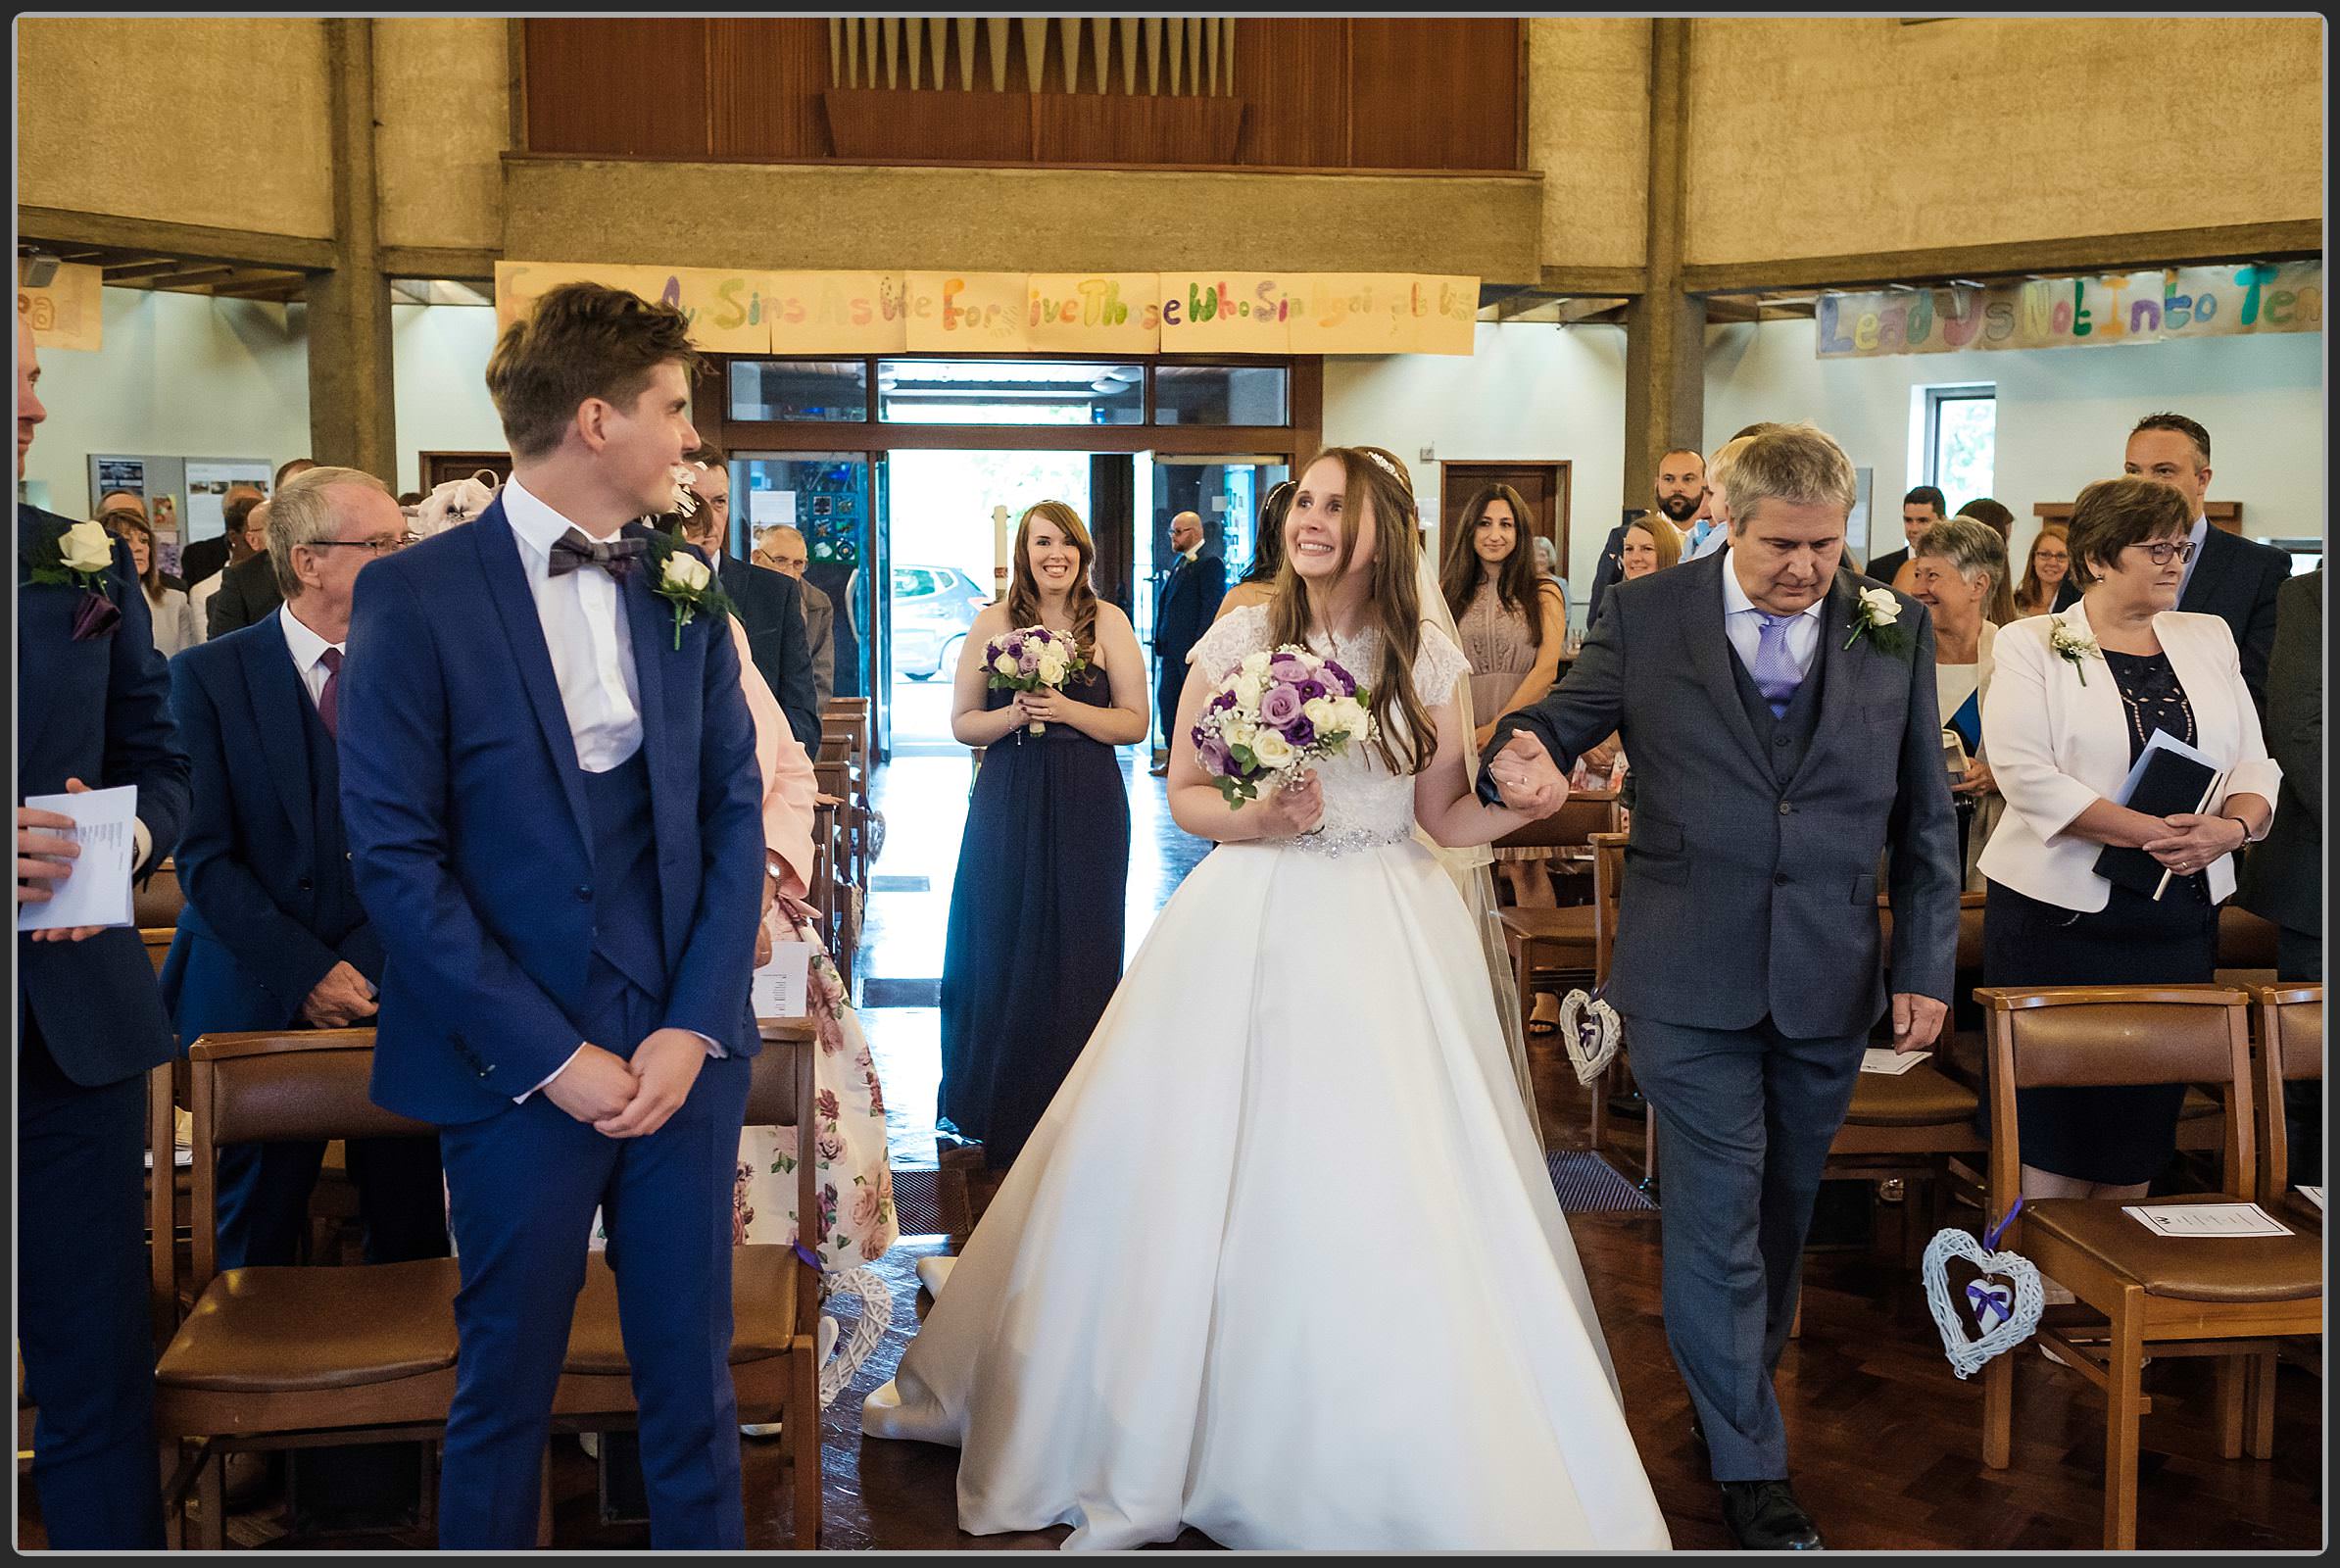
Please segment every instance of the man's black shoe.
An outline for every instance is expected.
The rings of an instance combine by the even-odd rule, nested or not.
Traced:
[[[1720,1482],[1725,1521],[1741,1550],[1822,1549],[1823,1543],[1812,1520],[1797,1501],[1787,1481]]]

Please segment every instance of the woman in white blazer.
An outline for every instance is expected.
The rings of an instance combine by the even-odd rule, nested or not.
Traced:
[[[2190,555],[2191,505],[2176,490],[2154,481],[2125,477],[2088,485],[2077,498],[2069,533],[2073,572],[2085,587],[2080,602],[2063,613],[2019,620],[1996,638],[1993,686],[1983,710],[1984,746],[2007,808],[1978,863],[1986,879],[1983,983],[2011,987],[2211,982],[2215,970],[2217,906],[2235,890],[2235,853],[2267,832],[2281,772],[2267,752],[2231,631],[2220,617],[2174,612]],[[2025,1197],[2139,1197],[2171,1156],[2182,1086],[2026,1089],[2018,1095]],[[2130,768],[2157,728],[2197,748],[2227,773],[2223,794],[2206,813],[2154,817],[2116,804]],[[2141,848],[2173,874],[2160,901],[2109,881],[2092,868],[2105,845]]]

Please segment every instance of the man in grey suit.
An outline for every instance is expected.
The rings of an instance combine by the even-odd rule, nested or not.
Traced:
[[[1847,1111],[1868,1034],[1886,1009],[1877,900],[1880,855],[1889,855],[1893,1045],[1905,1053],[1933,1043],[1952,996],[1960,869],[1937,713],[1933,636],[1925,609],[1839,573],[1854,470],[1834,441],[1806,423],[1759,434],[1725,478],[1731,548],[1617,587],[1569,675],[1541,702],[1498,725],[1481,791],[1524,809],[1549,808],[1576,755],[1618,732],[1638,779],[1609,989],[1664,1146],[1664,1317],[1734,1539],[1752,1549],[1818,1547],[1820,1536],[1790,1490],[1783,1426],[1772,1379],[1795,1314],[1801,1255],[1828,1151]]]

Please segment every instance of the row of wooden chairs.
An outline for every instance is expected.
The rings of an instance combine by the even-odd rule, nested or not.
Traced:
[[[2217,1356],[2215,1393],[2220,1456],[2272,1458],[2276,1360],[2288,1341],[2321,1343],[2322,1209],[2289,1190],[2282,1085],[2322,1076],[2322,987],[2276,985],[2244,991],[2218,986],[1985,989],[1992,1124],[1986,1209],[1994,1217],[2012,1209],[2022,1181],[2016,1090],[2056,1085],[2187,1084],[2212,1088],[2221,1102],[2221,1153],[2217,1191],[2180,1201],[2259,1202],[2291,1232],[2282,1238],[2163,1238],[2123,1212],[2122,1200],[2027,1200],[1998,1245],[2023,1254],[2077,1298],[2071,1305],[2048,1308],[2037,1339],[2107,1396],[2104,1547],[2135,1547],[2141,1418],[2153,1408],[2140,1384],[2145,1357]],[[2012,1462],[2015,1356],[2002,1353],[1984,1367],[1983,1462],[2000,1469]]]
[[[873,721],[869,698],[833,698],[824,711],[822,741],[814,764],[819,790],[814,836],[815,866],[810,896],[822,937],[850,990],[852,985],[876,845],[871,774],[875,759]]]
[[[381,1264],[218,1269],[218,1152],[242,1143],[431,1134],[432,1129],[381,1109],[370,1101],[371,1029],[208,1035],[192,1043],[185,1065],[194,1122],[192,1231],[184,1271],[172,1239],[178,1227],[164,1184],[155,1184],[151,1280],[163,1346],[157,1369],[157,1418],[172,1544],[183,1544],[189,1494],[197,1498],[198,1547],[223,1548],[225,1453],[434,1439],[442,1433],[456,1382],[458,1263],[451,1258]],[[753,1245],[734,1249],[732,1371],[741,1421],[781,1423],[792,1495],[791,1544],[817,1548],[821,1510],[820,1415],[815,1348],[820,1287],[791,1247]],[[638,1419],[610,1269],[595,1255],[578,1300],[554,1409],[555,1431],[625,1431]],[[755,1060],[746,1115],[751,1124],[806,1127],[812,1118],[816,1034],[807,1019],[761,1020],[764,1048]],[[171,1147],[173,1066],[165,1064],[149,1080],[150,1136],[156,1149]],[[798,1211],[815,1213],[814,1160],[798,1164]],[[539,1545],[550,1544],[549,1491],[540,1517]]]

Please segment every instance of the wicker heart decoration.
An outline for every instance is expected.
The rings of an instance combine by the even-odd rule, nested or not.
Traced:
[[[1617,1056],[1622,1037],[1622,1019],[1608,1003],[1580,989],[1569,992],[1560,1004],[1559,1035],[1581,1085],[1590,1086]]]
[[[2010,1250],[1989,1251],[1969,1231],[1945,1227],[1930,1240],[1921,1265],[1929,1307],[1957,1377],[1965,1380],[1993,1357],[2030,1338],[2040,1319],[2045,1301],[2038,1269],[2031,1261]],[[1967,1286],[1966,1297],[1982,1331],[1978,1338],[1970,1338],[1952,1298],[1946,1265],[1953,1256],[1968,1259],[1983,1276]]]

